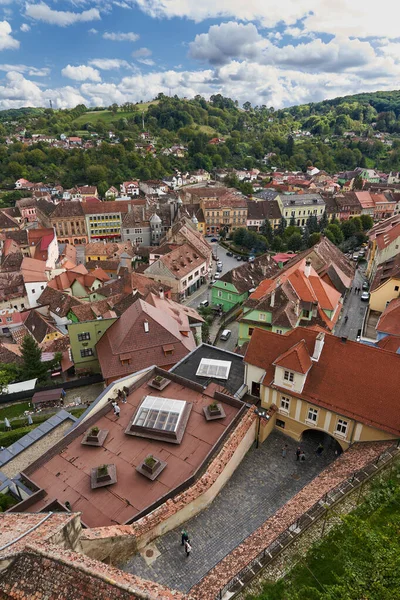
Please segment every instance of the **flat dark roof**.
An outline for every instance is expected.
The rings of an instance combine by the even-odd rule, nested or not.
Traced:
[[[211,382],[217,383],[234,395],[244,383],[244,377],[245,366],[243,360],[243,356],[203,343],[194,350],[172,368],[170,371],[189,380],[206,387]],[[231,366],[228,380],[220,379],[213,377],[209,378],[197,376],[196,373],[203,358],[226,361],[231,362]]]

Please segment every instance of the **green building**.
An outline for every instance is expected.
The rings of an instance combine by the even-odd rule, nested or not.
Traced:
[[[238,267],[226,273],[212,285],[211,298],[212,305],[222,304],[223,311],[227,312],[235,306],[240,305],[246,300],[251,292],[266,278],[271,278],[279,271],[279,267],[269,254],[264,254],[250,263],[245,263]]]
[[[70,339],[72,358],[76,371],[89,371],[93,373],[97,373],[101,372],[97,356],[96,347],[97,343],[105,332],[117,319],[117,317],[113,318],[103,319],[72,323],[68,325],[68,331]]]

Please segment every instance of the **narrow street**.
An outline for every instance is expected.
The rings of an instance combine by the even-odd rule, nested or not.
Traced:
[[[340,337],[344,336],[351,340],[356,340],[359,330],[361,330],[365,313],[368,307],[368,302],[361,301],[361,291],[359,294],[355,294],[354,290],[357,286],[362,289],[362,285],[366,280],[364,273],[364,269],[358,268],[355,275],[352,291],[350,292],[345,300],[341,319],[337,325],[335,332],[335,335]],[[345,316],[349,316],[346,324],[345,320]]]

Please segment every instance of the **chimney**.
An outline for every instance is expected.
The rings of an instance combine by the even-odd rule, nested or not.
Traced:
[[[342,343],[346,343],[347,342],[347,338],[346,336],[342,336],[341,339]]]
[[[311,273],[311,260],[309,259],[307,259],[305,264],[304,273],[308,279]]]
[[[164,299],[164,292],[162,288],[159,288],[159,295],[160,299]]]
[[[314,351],[312,356],[312,360],[318,361],[320,357],[323,347],[324,343],[325,333],[324,332],[320,332],[316,337]]]
[[[270,307],[273,308],[275,303],[275,291],[274,289],[271,293],[270,300]]]
[[[147,334],[149,331],[149,325],[148,321],[144,321],[144,330]]]

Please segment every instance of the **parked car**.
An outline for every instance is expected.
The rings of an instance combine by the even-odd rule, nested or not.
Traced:
[[[358,253],[354,253],[352,256],[352,260],[354,261],[358,261],[359,255]]]
[[[241,261],[242,260],[242,256],[238,255],[237,254],[236,259],[237,261]]]
[[[366,291],[370,290],[369,289],[369,285],[368,282],[364,282],[362,285],[362,289]]]
[[[233,255],[234,254],[230,251],[229,251],[225,253],[227,254],[225,255],[232,257]]]
[[[231,335],[232,331],[228,329],[224,329],[220,336],[220,340],[223,341],[227,341]]]
[[[207,300],[203,300],[201,303],[200,301],[199,308],[205,308],[209,306],[209,301]]]
[[[214,278],[215,280],[220,279],[221,276],[219,272],[217,272],[214,274]]]
[[[217,273],[222,273],[222,265],[217,265]]]
[[[211,239],[211,243],[218,242],[218,239],[214,237],[214,238]]]
[[[364,291],[360,297],[361,301],[368,302],[370,298],[370,293],[366,291]]]
[[[252,255],[248,257],[248,262],[254,262],[255,258],[256,257]]]

